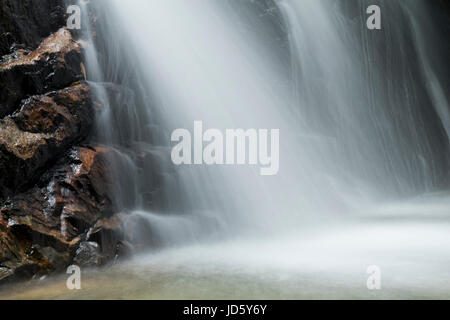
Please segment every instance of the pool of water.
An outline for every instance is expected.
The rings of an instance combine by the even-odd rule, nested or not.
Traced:
[[[82,270],[81,290],[69,290],[66,286],[67,274],[3,288],[0,292],[0,299],[413,299],[426,298],[450,299],[450,220],[436,215],[426,218],[397,215],[397,219],[388,218],[360,219],[319,228],[280,237],[251,238],[174,248],[135,257],[127,262],[98,270]],[[368,290],[367,285],[367,268],[374,265],[379,267],[381,286],[380,290]]]

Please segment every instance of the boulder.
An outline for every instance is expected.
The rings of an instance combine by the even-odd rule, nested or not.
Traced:
[[[114,215],[112,184],[108,177],[108,160],[115,155],[112,149],[101,147],[74,147],[67,154],[42,176],[37,185],[28,191],[13,197],[4,202],[0,210],[0,282],[12,279],[25,279],[61,270],[76,261],[86,266],[100,265],[116,256],[122,239],[121,226],[124,217]]]
[[[101,266],[103,258],[101,254],[100,249],[98,243],[94,242],[90,242],[84,241],[86,242],[81,242],[75,254],[74,263],[80,267],[96,267]]]
[[[2,57],[0,61],[0,117],[7,115],[14,111],[18,106],[21,100],[31,95],[42,94],[49,91],[64,88],[75,82],[83,79],[84,67],[82,63],[82,57],[81,52],[82,46],[80,42],[74,40],[70,32],[65,28],[61,28],[55,33],[46,38],[35,51],[31,51],[20,49],[8,55]]]
[[[84,140],[88,135],[93,124],[95,113],[92,106],[92,101],[89,87],[85,82],[77,85],[43,95],[31,97],[24,101],[20,110],[11,116],[0,120],[0,197],[9,196],[16,191],[33,183],[48,166],[71,146]]]

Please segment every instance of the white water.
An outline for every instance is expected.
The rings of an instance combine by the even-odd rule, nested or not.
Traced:
[[[194,120],[202,120],[205,128],[275,128],[280,129],[280,173],[274,177],[260,177],[256,167],[218,166],[183,166],[176,168],[175,182],[179,183],[181,196],[172,189],[166,191],[168,202],[175,203],[196,221],[205,220],[204,231],[221,234],[248,234],[266,232],[283,233],[290,229],[296,229],[311,221],[321,221],[370,207],[376,202],[436,191],[436,181],[441,177],[439,160],[433,154],[437,149],[445,158],[448,152],[438,145],[448,143],[448,135],[443,143],[437,141],[435,132],[430,132],[430,124],[423,125],[420,93],[412,94],[402,90],[416,90],[429,82],[417,80],[406,68],[388,76],[398,77],[404,84],[397,87],[372,60],[380,59],[369,52],[371,34],[358,35],[354,26],[346,20],[340,7],[327,1],[303,0],[285,0],[275,2],[279,10],[280,20],[288,31],[289,53],[280,51],[273,43],[273,32],[264,20],[255,19],[257,6],[234,1],[151,1],[111,1],[114,26],[107,31],[116,36],[119,43],[132,48],[127,59],[133,59],[141,76],[146,101],[143,125],[132,119],[122,123],[127,128],[135,126],[141,132],[147,124],[157,122],[164,135],[142,147],[142,136],[136,135],[127,138],[145,152],[151,143],[168,146],[170,134],[176,127],[192,130]],[[437,121],[442,121],[443,131],[447,129],[446,105],[437,79],[430,79],[432,90],[430,106],[435,103]],[[404,55],[407,42],[388,29],[385,46],[396,46],[400,40],[399,48],[393,47],[391,54]],[[419,52],[417,63],[425,66],[425,77],[432,75],[425,54]],[[391,4],[387,7],[397,14],[408,13],[402,6]],[[121,122],[106,121],[102,125],[120,131]],[[398,29],[407,27],[405,22],[399,21]],[[366,42],[366,48],[361,49],[357,44]],[[420,48],[418,32],[415,41]]]
[[[260,285],[270,291],[266,296],[299,297],[306,283],[313,288],[304,297],[326,296],[327,289],[339,296],[339,286],[349,289],[343,296],[365,296],[366,267],[373,264],[383,268],[389,290],[385,295],[402,296],[439,295],[443,289],[439,283],[449,281],[448,271],[450,239],[446,194],[424,197],[420,195],[438,191],[439,163],[433,152],[440,147],[421,123],[420,97],[406,92],[425,85],[433,75],[419,32],[415,40],[425,67],[423,83],[404,69],[399,75],[404,91],[384,75],[372,55],[369,35],[358,36],[353,24],[346,21],[338,6],[317,0],[285,0],[276,2],[281,24],[288,30],[288,48],[279,48],[283,43],[255,10],[256,4],[238,1],[113,0],[98,7],[109,12],[109,20],[102,23],[103,35],[108,38],[107,70],[101,70],[95,49],[87,52],[90,80],[134,84],[134,98],[121,97],[114,103],[106,98],[108,91],[98,86],[98,94],[105,98],[105,107],[99,122],[99,141],[117,148],[118,202],[128,210],[134,210],[132,217],[143,217],[151,227],[153,240],[161,250],[132,261],[119,270],[119,274],[147,280],[160,276],[171,289],[161,283],[151,295],[140,281],[132,282],[140,297],[195,296],[191,291],[203,285],[202,275],[210,278],[203,289],[206,297],[215,290],[214,283],[222,278],[243,297],[254,298]],[[168,156],[171,130],[178,128],[192,129],[194,120],[201,120],[209,128],[280,128],[280,173],[274,177],[260,177],[258,167],[198,166],[172,168]],[[165,204],[150,210],[143,202],[156,166],[162,172],[163,188],[155,197],[164,199]],[[447,105],[437,78],[432,78],[428,87],[444,129],[448,129]],[[139,172],[128,150],[158,159]],[[402,43],[390,54],[404,56],[402,37],[388,30],[389,41]],[[111,295],[92,288],[93,298]],[[129,47],[129,55],[123,56],[116,47]],[[290,291],[280,289],[285,280],[292,283]],[[128,297],[120,287],[113,295]],[[184,286],[169,279],[184,278]],[[245,280],[240,284],[233,281],[240,276]],[[396,13],[402,8],[393,6]]]
[[[213,167],[197,166],[177,168],[177,177],[184,195],[183,207],[190,208],[190,214],[198,212],[208,217],[204,220],[219,220],[217,233],[283,232],[288,229],[296,229],[307,221],[330,213],[335,214],[349,210],[355,195],[343,178],[345,167],[338,163],[336,138],[322,134],[309,126],[298,114],[289,77],[279,64],[281,60],[272,49],[264,45],[265,34],[254,25],[242,25],[246,18],[238,15],[239,3],[196,0],[186,3],[178,1],[136,1],[129,3],[118,1],[113,2],[119,19],[117,25],[124,29],[131,46],[136,49],[133,53],[148,86],[153,95],[152,107],[158,110],[159,119],[168,133],[177,128],[192,129],[194,120],[202,120],[205,127],[223,129],[230,128],[280,128],[280,155],[281,163],[279,175],[272,177],[260,177],[256,167],[217,166]],[[179,201],[178,195],[170,194],[170,201]],[[213,226],[205,224],[205,231],[211,233]],[[339,81],[337,72],[329,81]],[[311,2],[310,6],[315,10],[322,10]],[[316,25],[315,19],[307,22]],[[321,48],[314,50],[322,54]]]

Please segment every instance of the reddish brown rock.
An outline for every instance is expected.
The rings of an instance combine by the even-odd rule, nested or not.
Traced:
[[[34,182],[50,163],[56,159],[72,145],[81,141],[88,136],[94,120],[94,114],[89,86],[85,82],[71,87],[39,96],[34,96],[24,101],[21,110],[10,117],[0,120],[0,197],[8,196]]]
[[[21,100],[31,95],[42,94],[49,91],[64,88],[77,81],[83,79],[81,50],[82,48],[81,44],[73,39],[71,34],[67,29],[63,28],[44,40],[35,51],[19,50],[9,55],[3,57],[0,63],[0,117],[7,115],[14,111],[18,106]]]
[[[121,240],[121,226],[124,219],[122,215],[113,216],[112,184],[108,177],[108,163],[115,153],[110,149],[99,147],[75,147],[55,167],[43,175],[37,186],[25,193],[16,196],[6,201],[0,210],[0,281],[10,279],[29,278],[33,275],[40,275],[62,270],[75,260],[84,266],[83,258],[87,265],[99,265],[114,257]]]

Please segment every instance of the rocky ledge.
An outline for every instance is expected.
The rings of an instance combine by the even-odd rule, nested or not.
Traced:
[[[63,270],[69,265],[74,262],[81,266],[99,266],[120,256],[123,244],[121,228],[123,219],[122,215],[114,215],[110,184],[107,176],[108,160],[112,151],[103,147],[72,147],[64,157],[41,177],[34,187],[5,201],[1,209],[0,220],[0,280],[27,279]]]
[[[72,83],[82,79],[84,67],[81,58],[81,44],[73,39],[70,32],[67,29],[63,28],[44,40],[36,50],[30,51],[21,49],[3,57],[0,62],[0,117],[4,116],[13,111],[23,97],[33,94],[42,94],[49,91],[66,87]]]

